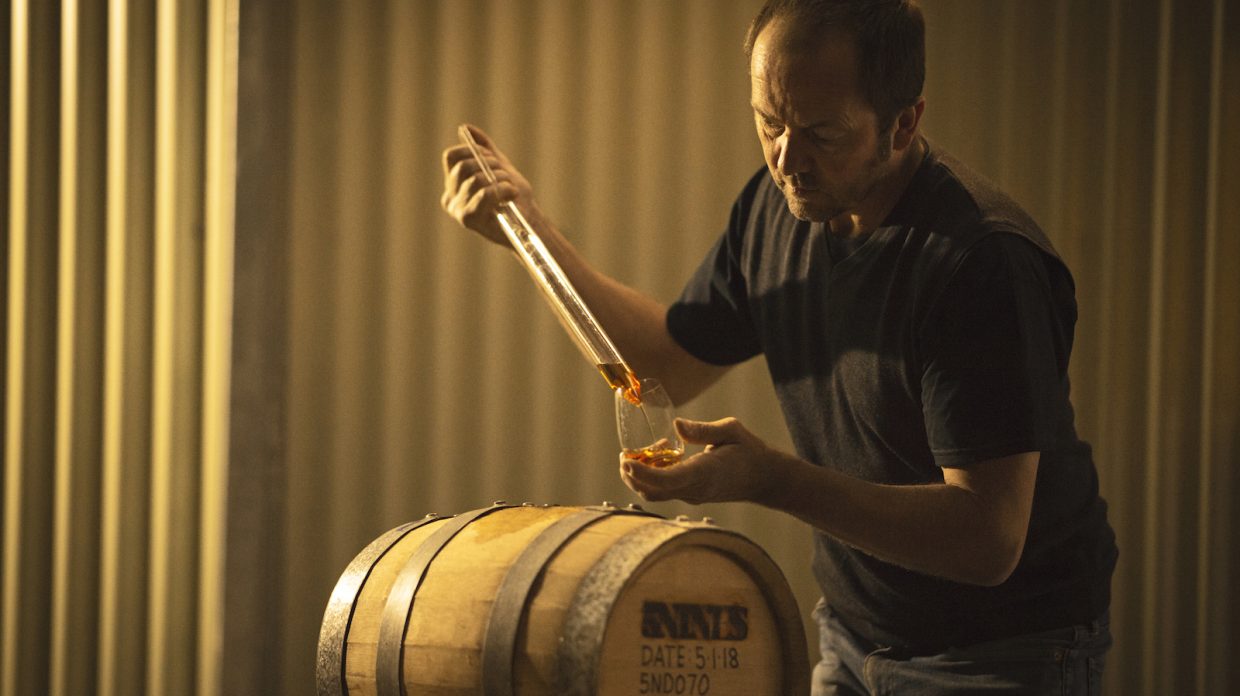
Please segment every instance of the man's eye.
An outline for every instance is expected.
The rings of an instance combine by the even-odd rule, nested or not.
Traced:
[[[763,120],[763,128],[766,134],[772,136],[778,135],[783,129],[782,125],[768,120]]]

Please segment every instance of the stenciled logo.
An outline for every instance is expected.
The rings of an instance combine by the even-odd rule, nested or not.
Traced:
[[[643,637],[657,639],[665,638],[674,639],[740,641],[745,640],[748,634],[747,607],[740,605],[719,605],[675,602],[671,604],[659,601],[645,600],[642,606],[641,632]]]

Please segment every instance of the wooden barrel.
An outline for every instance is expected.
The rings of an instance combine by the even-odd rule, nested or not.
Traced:
[[[500,504],[450,517],[431,516],[390,530],[366,547],[348,566],[335,587],[322,623],[317,660],[317,688],[320,696],[483,695],[688,694],[760,696],[809,693],[809,667],[805,637],[796,602],[780,570],[764,551],[741,535],[704,521],[670,520],[634,508],[513,505]]]

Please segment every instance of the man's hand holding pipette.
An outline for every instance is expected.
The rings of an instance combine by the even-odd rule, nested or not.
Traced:
[[[542,226],[544,219],[535,201],[531,184],[481,128],[470,125],[468,129],[481,148],[481,152],[496,181],[493,185],[466,145],[458,144],[445,149],[442,158],[445,188],[441,198],[441,207],[463,226],[475,231],[494,243],[508,248],[509,243],[495,216],[503,203],[513,200],[533,226]]]
[[[659,379],[675,402],[686,400],[701,392],[728,369],[701,361],[687,352],[672,339],[666,328],[666,305],[594,269],[560,233],[536,203],[531,185],[487,134],[475,126],[466,126],[487,166],[478,163],[467,144],[456,144],[443,150],[444,191],[441,200],[442,208],[457,222],[501,246],[513,249],[499,221],[500,214],[510,201],[515,205],[609,334],[617,340],[620,351],[638,374]],[[490,168],[495,183],[486,175]]]

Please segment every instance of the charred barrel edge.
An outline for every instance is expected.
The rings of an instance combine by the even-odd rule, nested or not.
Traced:
[[[401,525],[386,532],[367,546],[350,562],[336,584],[324,614],[318,645],[316,661],[316,683],[318,696],[344,696],[348,691],[345,679],[345,667],[348,634],[361,591],[374,568],[390,549],[408,534],[419,527],[441,518],[434,515],[429,515],[423,519]]]

